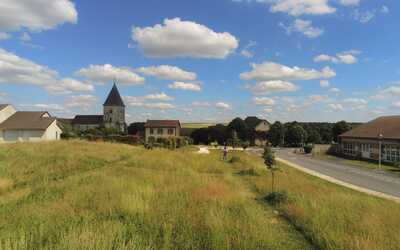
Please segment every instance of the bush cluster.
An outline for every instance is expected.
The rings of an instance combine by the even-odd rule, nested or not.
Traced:
[[[144,143],[145,148],[147,149],[151,149],[155,147],[159,148],[163,148],[172,149],[181,148],[189,145],[192,144],[191,139],[186,137],[176,137],[170,136],[172,137],[164,138],[160,138],[150,137],[148,138],[148,142]]]

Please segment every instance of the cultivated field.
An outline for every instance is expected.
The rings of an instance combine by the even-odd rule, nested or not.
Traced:
[[[188,128],[193,129],[206,128],[211,126],[215,126],[217,124],[215,123],[183,123],[181,124],[182,128]]]
[[[270,176],[259,159],[244,153],[238,153],[232,162],[223,162],[215,151],[210,155],[197,155],[192,148],[174,151],[162,150],[147,151],[142,148],[113,144],[73,141],[51,143],[6,145],[0,147],[0,249],[201,249],[397,249],[400,244],[400,205],[392,202],[375,198],[333,185],[283,166],[283,172],[278,173],[278,186],[289,193],[289,201],[276,207],[267,204],[262,198],[270,192]]]

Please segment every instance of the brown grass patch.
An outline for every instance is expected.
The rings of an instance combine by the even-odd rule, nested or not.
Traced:
[[[218,182],[214,181],[216,182],[209,183],[204,186],[200,187],[194,189],[192,193],[193,200],[201,202],[215,201],[219,200],[220,201],[227,201],[231,200],[235,198],[235,194],[231,188],[225,183]]]
[[[14,183],[13,181],[9,179],[3,178],[0,177],[0,195],[2,195],[6,193],[13,185]]]

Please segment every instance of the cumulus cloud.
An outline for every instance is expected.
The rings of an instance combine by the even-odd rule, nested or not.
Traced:
[[[322,88],[326,88],[330,86],[330,82],[327,80],[320,80],[320,85]]]
[[[312,21],[310,21],[299,19],[295,19],[293,23],[288,26],[282,23],[279,23],[279,26],[286,30],[286,34],[290,35],[294,32],[296,32],[300,33],[309,38],[315,38],[320,36],[324,33],[324,29],[322,28],[315,27],[312,25]]]
[[[253,99],[253,103],[260,106],[273,106],[275,104],[275,100],[271,98],[265,97],[254,97]]]
[[[352,51],[348,51],[339,53],[335,56],[325,55],[327,54],[321,54],[313,58],[314,62],[330,62],[338,64],[354,64],[358,62],[358,58],[355,56],[360,53],[359,52],[355,50],[350,50]]]
[[[35,104],[31,105],[33,108],[43,110],[49,111],[60,112],[66,111],[65,107],[62,106],[58,104],[49,104],[37,103],[39,104]]]
[[[331,88],[330,87],[329,92],[337,94],[341,92],[341,90],[337,88]]]
[[[69,0],[2,0],[0,7],[0,30],[15,31],[25,28],[35,32],[39,31],[52,29],[64,23],[77,23],[78,15],[73,2]]]
[[[321,15],[335,13],[336,9],[329,5],[328,0],[282,0],[270,1],[264,0],[264,2],[271,2],[270,12],[283,12],[293,16],[308,15]]]
[[[336,111],[343,111],[344,109],[342,105],[343,104],[339,104],[331,103],[333,104],[329,104],[328,106],[331,110]]]
[[[0,83],[34,85],[42,87],[51,92],[58,93],[67,93],[85,91],[93,91],[94,89],[93,85],[70,78],[60,78],[58,72],[47,67],[36,63],[27,59],[22,58],[1,48],[0,51]]]
[[[108,83],[117,80],[119,84],[132,85],[140,85],[144,83],[145,79],[135,73],[132,69],[125,67],[116,67],[109,64],[103,65],[90,65],[89,67],[81,69],[74,73],[78,76],[84,77],[91,81],[101,84]]]
[[[73,92],[89,92],[94,91],[94,86],[71,78],[65,78],[58,81],[58,84],[46,85],[45,88],[48,91],[52,93],[59,94],[67,94]]]
[[[204,102],[196,101],[192,103],[192,106],[197,107],[209,107],[212,105],[208,102]]]
[[[394,83],[394,84],[379,90],[377,94],[372,96],[371,98],[376,100],[389,98],[396,97],[400,97],[400,84]]]
[[[96,96],[90,95],[77,95],[75,96],[71,96],[65,100],[65,106],[69,108],[81,108],[86,109],[98,102],[98,98]]]
[[[370,22],[374,17],[375,19],[376,14],[376,10],[370,10],[363,12],[362,12],[357,9],[355,9],[352,14],[353,19],[359,22],[364,24]]]
[[[172,89],[176,89],[192,91],[201,91],[202,89],[201,85],[196,83],[177,82],[176,82],[173,83],[168,85],[168,87]]]
[[[215,107],[222,109],[231,109],[231,108],[230,104],[222,102],[217,102],[215,105]]]
[[[176,98],[169,96],[163,92],[160,93],[152,94],[151,94],[143,96],[124,96],[125,101],[129,106],[140,107],[151,109],[160,109],[164,110],[169,109],[173,109],[176,107],[172,104],[167,102],[172,101]]]
[[[343,104],[344,104],[352,110],[356,110],[365,109],[367,107],[368,101],[364,99],[360,98],[348,98],[343,100]]]
[[[165,65],[159,65],[161,66],[156,66],[144,67],[138,68],[136,71],[148,76],[151,76],[166,80],[187,81],[192,81],[197,79],[197,77],[196,73],[187,71],[184,70],[175,66]]]
[[[155,101],[153,100],[166,101],[171,101],[175,99],[174,97],[169,96],[163,92],[155,94],[150,94],[143,97],[143,99],[147,100],[151,100]]]
[[[152,27],[147,27],[143,28],[137,27],[133,27],[132,32],[132,38],[147,57],[169,58],[182,57],[207,58],[214,58],[221,59],[225,58],[230,54],[235,51],[239,44],[239,40],[228,32],[218,33],[203,25],[193,22],[187,21],[183,21],[179,18],[175,18],[173,19],[165,19],[163,24],[158,24]]]
[[[320,71],[313,69],[309,69],[297,67],[290,67],[276,63],[272,62],[265,62],[261,64],[250,64],[253,70],[249,72],[245,72],[240,75],[241,79],[248,80],[264,81],[275,80],[309,80],[325,78],[331,78],[336,76],[336,72],[329,67],[324,68]]]
[[[298,90],[299,88],[298,86],[290,82],[279,80],[273,80],[271,81],[262,81],[257,83],[253,86],[248,87],[253,93],[254,94],[258,95],[263,94],[267,94],[285,92],[293,92]]]
[[[249,50],[253,47],[257,45],[258,44],[254,41],[250,41],[241,51],[240,54],[244,57],[248,58],[252,58],[254,55],[255,54],[251,51]]]

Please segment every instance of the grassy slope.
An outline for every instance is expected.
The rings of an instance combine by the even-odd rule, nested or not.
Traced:
[[[27,242],[36,246],[65,249],[82,248],[93,246],[98,249],[120,248],[135,249],[185,248],[218,249],[305,249],[310,248],[303,236],[309,239],[319,249],[397,249],[400,244],[400,205],[392,202],[375,198],[340,187],[283,166],[284,171],[278,174],[278,186],[290,193],[291,201],[276,208],[271,207],[259,200],[270,191],[270,175],[264,168],[261,160],[242,153],[237,153],[241,160],[233,164],[221,162],[218,154],[198,155],[189,150],[175,152],[158,150],[151,151],[115,144],[76,142],[58,142],[54,143],[12,145],[0,147],[0,237],[6,244]],[[274,213],[274,209],[278,209],[286,220]],[[295,226],[303,235],[294,230]]]
[[[194,129],[205,128],[216,125],[216,123],[182,123],[182,128],[190,128]]]
[[[277,216],[271,208],[255,201],[255,196],[239,178],[232,174],[231,164],[219,161],[217,155],[201,156],[187,150],[176,152],[159,150],[149,151],[124,145],[80,142],[59,142],[53,143],[8,145],[0,148],[0,240],[5,248],[18,244],[17,248],[100,249],[216,249],[300,249],[308,249],[309,245],[302,235],[289,224]]]

